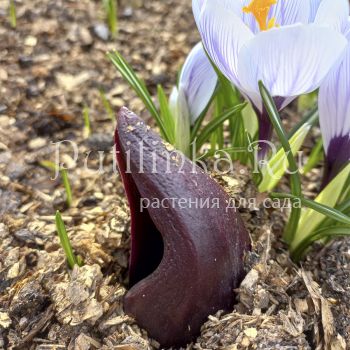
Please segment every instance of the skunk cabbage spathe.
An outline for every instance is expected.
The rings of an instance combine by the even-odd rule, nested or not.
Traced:
[[[130,289],[125,297],[124,304],[125,312],[135,318],[140,326],[147,330],[150,336],[156,339],[163,346],[181,346],[192,340],[199,332],[208,315],[220,310],[228,310],[232,308],[234,300],[234,291],[244,275],[243,260],[245,251],[249,249],[249,237],[238,212],[232,208],[227,208],[229,199],[223,189],[201,169],[167,144],[136,115],[124,108],[120,110],[115,137],[117,160],[131,210],[131,230]],[[139,206],[144,202],[152,205]]]

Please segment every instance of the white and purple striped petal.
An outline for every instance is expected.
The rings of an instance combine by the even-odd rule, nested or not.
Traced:
[[[318,9],[322,1],[323,0],[310,0],[310,10],[309,23],[310,23],[314,22]]]
[[[310,10],[310,2],[306,0],[279,0],[276,5],[272,7],[268,18],[275,18],[277,26],[283,26],[290,25],[298,23],[306,24],[309,22]]]
[[[218,78],[216,73],[204,50],[202,43],[198,43],[192,50],[186,60],[182,69],[179,81],[179,90],[183,91],[186,97],[192,125],[205,109],[213,96],[217,83]]]
[[[348,17],[349,13],[347,0],[277,0],[276,5],[271,5],[266,24],[271,24],[272,18],[277,27],[262,32],[257,23],[264,23],[261,18],[257,20],[254,16],[260,15],[257,10],[246,13],[243,8],[251,4],[251,0],[192,0],[195,18],[206,51],[219,70],[247,97],[251,100],[260,114],[260,126],[266,124],[260,135],[270,135],[269,122],[264,119],[264,112],[258,86],[258,81],[262,80],[278,104],[279,109],[283,108],[299,95],[310,92],[318,88],[333,66],[339,62],[347,45],[347,41],[344,35],[349,25]]]
[[[340,32],[344,32],[344,31],[347,26],[349,14],[349,4],[348,0],[322,0],[318,8],[315,18],[314,23],[323,26],[330,26]]]
[[[345,163],[350,160],[350,32],[348,35],[349,42],[347,50],[344,58],[340,65],[334,68],[320,87],[319,98],[319,110],[321,129],[323,137],[327,160],[327,181],[331,180]]]
[[[310,92],[317,89],[346,47],[347,41],[344,36],[328,28],[314,25],[294,25],[271,30],[259,33],[241,49],[238,58],[238,80],[245,91],[258,91],[258,81],[261,79],[273,97],[291,97]]]
[[[255,37],[252,32],[235,13],[222,6],[214,1],[207,1],[202,9],[198,24],[199,30],[201,34],[204,47],[215,64],[221,72],[239,88],[241,87],[238,77],[238,55],[241,47]]]

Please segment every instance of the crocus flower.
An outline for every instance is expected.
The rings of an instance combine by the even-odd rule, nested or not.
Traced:
[[[191,124],[194,124],[197,119],[206,108],[212,97],[216,87],[218,78],[216,73],[204,50],[202,43],[198,43],[191,51],[186,60],[181,71],[178,86],[174,88],[170,99],[172,103],[177,100],[178,100],[179,94],[183,94],[183,98],[180,99],[182,108],[184,113],[189,115]]]
[[[177,135],[176,144],[177,149],[187,153],[190,141],[190,125],[193,125],[198,118],[203,112],[209,103],[214,93],[217,83],[218,78],[216,73],[204,50],[202,43],[198,43],[191,51],[185,62],[180,75],[178,86],[174,87],[169,100],[169,106],[175,121],[176,135]]]
[[[211,59],[227,78],[255,105],[260,121],[260,140],[267,140],[271,138],[272,128],[263,106],[257,82],[261,79],[274,98],[279,111],[287,105],[298,95],[308,93],[318,88],[325,77],[341,57],[347,44],[346,38],[339,30],[346,23],[349,12],[348,0],[193,0],[193,10],[196,22],[201,35],[204,46]]]
[[[342,62],[334,68],[321,85],[319,95],[319,109],[320,121],[326,155],[326,167],[323,185],[325,185],[334,178],[341,169],[350,159],[350,19],[349,21],[348,28],[343,31],[349,40],[345,56]]]
[[[213,314],[220,310],[231,310],[234,303],[234,291],[244,276],[243,256],[250,247],[250,239],[239,213],[229,205],[229,198],[223,189],[200,168],[176,152],[145,124],[138,116],[123,108],[119,114],[115,138],[118,164],[130,206],[131,216],[131,227],[130,288],[124,299],[124,311],[134,317],[142,328],[146,329],[149,335],[157,340],[162,347],[181,346],[191,341],[198,335],[201,326],[206,320],[209,314]]]

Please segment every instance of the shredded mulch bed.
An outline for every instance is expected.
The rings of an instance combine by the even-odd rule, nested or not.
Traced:
[[[107,38],[101,1],[62,1],[36,0],[16,2],[18,21],[17,30],[11,29],[6,9],[7,1],[2,0],[0,8],[0,297],[0,349],[72,349],[76,350],[103,349],[141,350],[159,348],[157,342],[149,338],[123,310],[122,299],[126,291],[129,250],[129,212],[122,185],[113,162],[112,150],[114,125],[106,113],[98,90],[104,90],[114,110],[126,105],[149,121],[149,115],[106,57],[106,51],[118,49],[141,75],[153,94],[160,82],[169,92],[176,79],[176,73],[190,49],[199,39],[192,17],[190,0],[125,1],[120,7],[119,34],[115,40]],[[246,258],[247,276],[236,293],[236,305],[232,313],[218,313],[209,317],[198,338],[188,349],[348,349],[350,344],[350,239],[337,240],[325,247],[316,245],[300,266],[290,260],[286,247],[280,239],[286,215],[278,210],[266,210],[261,205],[256,208],[240,208],[242,215],[252,236],[253,250]],[[247,173],[238,163],[235,172],[224,176],[212,174],[235,199],[260,196]],[[69,270],[56,233],[53,215],[57,209],[62,212],[75,252],[84,259],[84,267]],[[64,190],[60,178],[53,179],[54,173],[40,165],[43,160],[55,161],[58,148],[61,161],[67,166],[73,190],[73,206],[67,209]],[[305,181],[304,186],[308,194],[315,195],[320,174],[316,169]],[[89,108],[93,134],[89,137],[84,136],[82,112],[85,104]],[[77,158],[71,140],[76,144]],[[57,141],[67,140],[58,147]]]

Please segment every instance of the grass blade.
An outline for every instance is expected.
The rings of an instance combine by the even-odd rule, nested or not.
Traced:
[[[59,168],[54,162],[48,161],[41,161],[39,164],[43,167],[48,169],[56,173],[59,172],[61,176],[62,182],[64,186],[66,194],[66,198],[67,206],[71,207],[73,200],[72,190],[71,187],[69,179],[67,170],[62,168]]]
[[[306,238],[294,249],[292,253],[292,257],[294,261],[300,261],[303,255],[308,248],[314,243],[321,240],[328,238],[333,238],[341,236],[342,237],[346,236],[350,236],[350,226],[329,226],[316,231],[310,236]]]
[[[288,134],[288,138],[290,138],[299,130],[302,125],[307,124],[305,123],[312,125],[310,126],[314,126],[318,123],[319,119],[318,107],[316,107],[310,111],[300,122],[296,124]]]
[[[334,208],[343,192],[344,186],[350,175],[350,164],[344,168],[318,196],[313,202],[321,206],[325,206],[329,208]],[[315,212],[313,208],[307,210],[302,213],[298,229],[294,238],[291,246],[293,250],[303,239],[311,234],[320,224],[324,220],[324,216],[329,216],[325,213]],[[333,220],[334,218],[330,216]]]
[[[246,103],[242,103],[242,104],[236,106],[224,113],[207,124],[200,132],[196,142],[198,151],[204,143],[208,140],[213,132],[222,125],[225,121],[234,116],[238,113],[240,113],[246,105]]]
[[[72,270],[74,267],[74,265],[82,266],[82,262],[81,259],[77,259],[77,258],[74,254],[65,226],[60,213],[58,210],[56,213],[55,220],[57,232],[60,240],[61,245],[65,253],[68,265]]]
[[[159,105],[160,107],[160,114],[164,123],[164,127],[165,127],[170,138],[169,142],[172,144],[176,143],[175,142],[175,123],[174,118],[170,110],[167,98],[163,88],[160,84],[157,87]]]
[[[309,172],[314,168],[316,167],[319,162],[323,159],[323,139],[321,138],[320,137],[313,149],[307,162],[302,171],[303,175],[307,174]]]
[[[168,134],[160,115],[147,89],[145,84],[142,80],[138,78],[136,74],[132,68],[125,60],[119,52],[115,51],[107,53],[107,56],[111,61],[123,77],[129,84],[136,93],[140,98],[148,110],[156,121],[164,138],[170,143],[171,138]]]
[[[301,204],[306,207],[313,211],[317,212],[323,216],[326,216],[338,222],[345,224],[350,225],[350,217],[344,214],[338,210],[328,206],[309,199],[299,197],[291,194],[283,193],[271,193],[270,196],[274,199],[290,199],[294,201],[300,201]]]
[[[113,39],[114,38],[115,38],[117,34],[118,30],[118,17],[117,19],[118,13],[118,9],[117,0],[103,0],[103,4],[105,9],[108,25],[110,31]]]
[[[100,96],[102,100],[102,102],[106,111],[108,116],[115,125],[116,121],[116,118],[110,103],[108,100],[106,95],[104,91],[101,89],[100,91],[99,89]]]
[[[83,111],[84,127],[84,137],[87,138],[91,135],[91,126],[89,113],[89,109],[87,105],[84,105]]]
[[[10,23],[12,28],[15,29],[17,25],[17,20],[16,9],[15,5],[14,0],[9,0],[9,15]]]
[[[73,200],[71,187],[70,184],[67,171],[66,169],[61,169],[60,172],[63,184],[65,189],[66,195],[66,199],[68,207],[71,207],[72,205]]]

